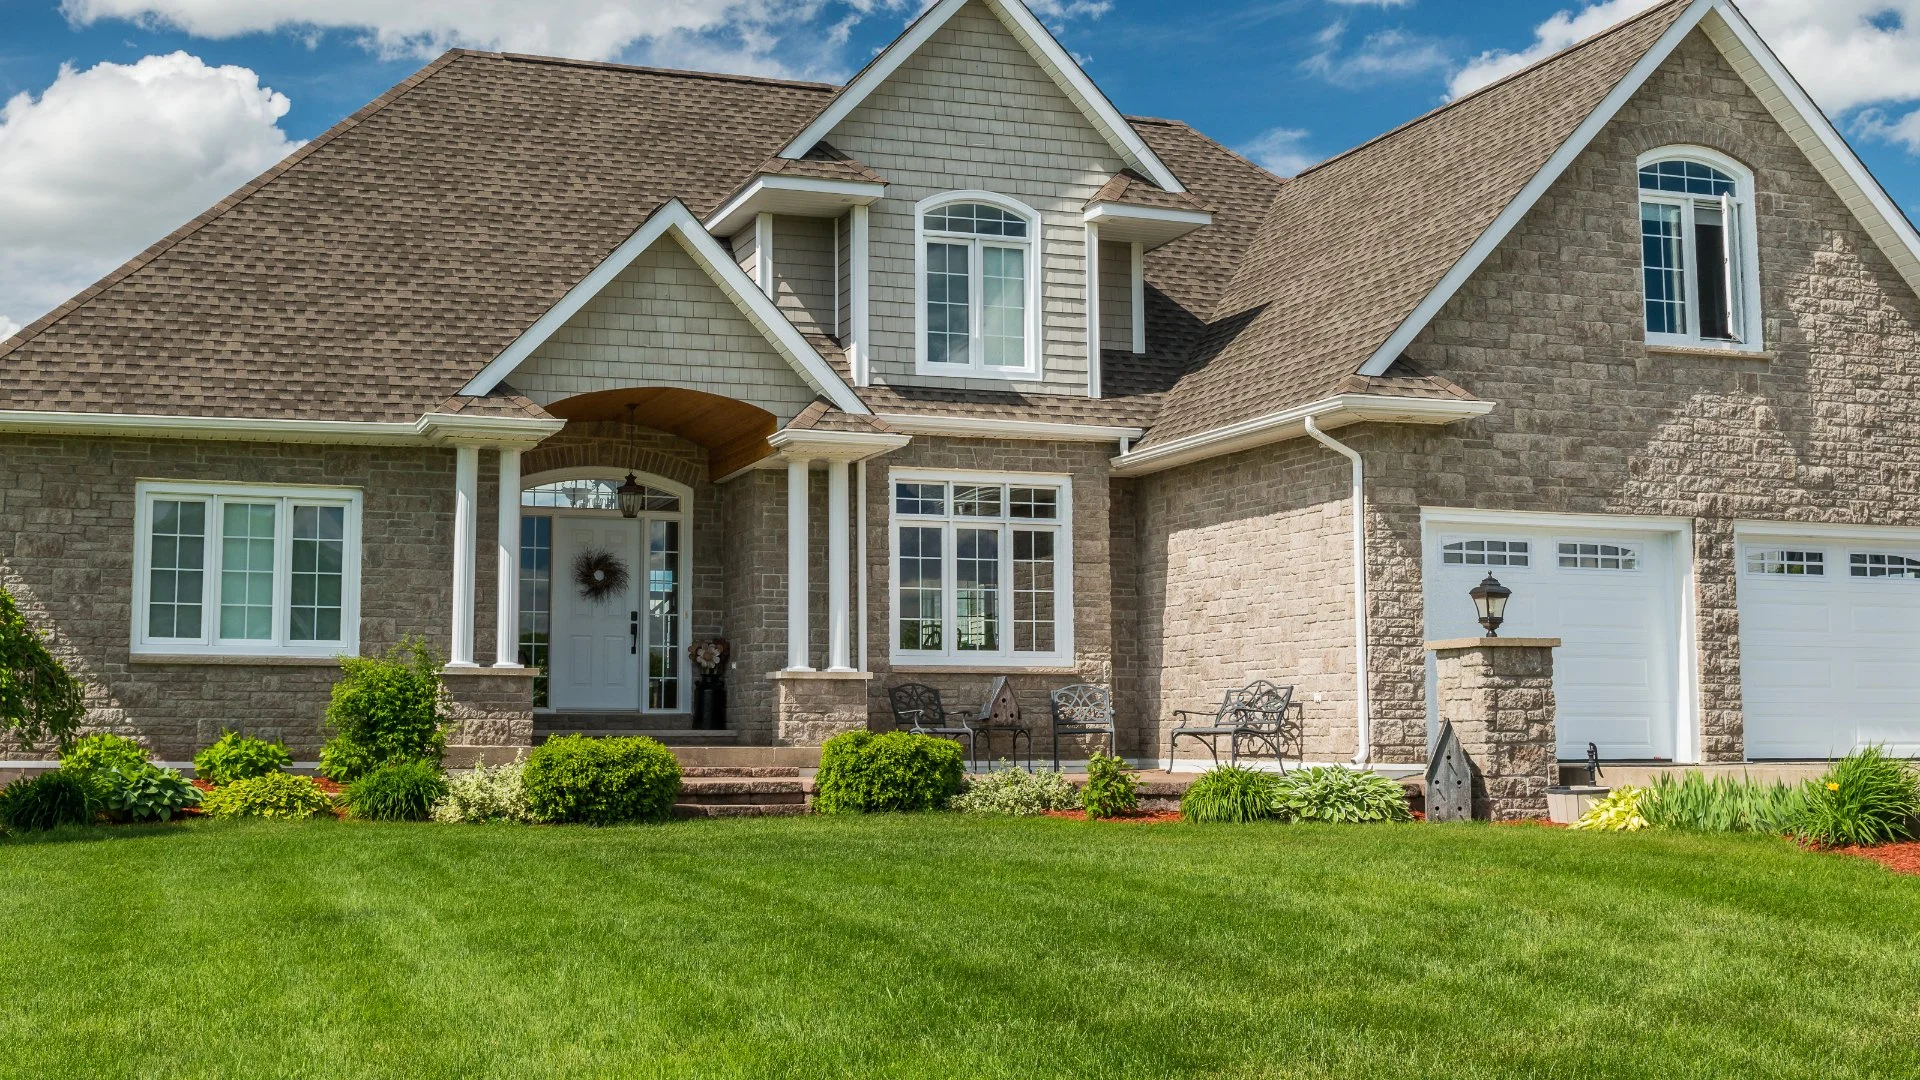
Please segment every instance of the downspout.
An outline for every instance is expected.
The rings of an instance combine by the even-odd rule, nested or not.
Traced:
[[[1364,475],[1362,457],[1358,452],[1321,431],[1312,415],[1304,417],[1305,432],[1311,437],[1351,461],[1352,553],[1354,572],[1354,644],[1356,652],[1355,686],[1357,709],[1357,732],[1358,748],[1353,760],[1354,765],[1366,765],[1370,762],[1371,734],[1369,661],[1367,630],[1367,601],[1365,541]]]

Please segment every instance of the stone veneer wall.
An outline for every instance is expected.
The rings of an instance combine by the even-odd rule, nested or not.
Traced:
[[[1377,751],[1385,760],[1421,758],[1425,748],[1419,507],[1425,505],[1571,513],[1662,515],[1693,520],[1702,748],[1707,761],[1735,761],[1744,756],[1733,525],[1739,519],[1915,526],[1920,518],[1920,302],[1836,196],[1706,38],[1697,32],[1651,77],[1408,350],[1414,362],[1500,404],[1488,417],[1444,429],[1377,428],[1352,436],[1367,458],[1374,509],[1371,550]],[[1766,355],[1755,359],[1662,353],[1643,344],[1635,159],[1643,151],[1675,144],[1698,144],[1729,154],[1754,169]]]
[[[228,727],[287,742],[297,758],[310,761],[318,752],[324,709],[338,669],[334,663],[145,663],[130,659],[135,490],[138,478],[356,487],[364,492],[361,650],[373,654],[407,634],[420,634],[444,650],[449,630],[447,551],[451,548],[453,452],[443,449],[334,447],[0,434],[0,582],[12,592],[33,625],[50,636],[53,651],[86,686],[89,728],[138,736],[163,760],[185,760]]]
[[[726,526],[723,538],[727,589],[723,622],[732,647],[727,679],[730,727],[739,731],[741,743],[771,744],[774,732],[773,687],[765,675],[786,665],[786,562],[785,473],[777,470],[753,470],[720,486]]]

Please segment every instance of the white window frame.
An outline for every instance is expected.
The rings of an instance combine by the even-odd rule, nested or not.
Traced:
[[[1758,352],[1764,350],[1753,173],[1747,167],[1725,155],[1703,147],[1682,145],[1659,148],[1640,155],[1634,169],[1636,239],[1640,265],[1641,321],[1648,345],[1714,349],[1738,352]],[[1715,201],[1708,197],[1640,189],[1639,169],[1665,161],[1689,161],[1709,166],[1735,179],[1736,193],[1721,200],[1735,220],[1729,261],[1738,263],[1729,270],[1738,277],[1728,283],[1737,286],[1736,323],[1731,328],[1739,340],[1709,339],[1700,336],[1699,285],[1701,270],[1694,229],[1694,208]],[[1686,298],[1686,333],[1656,333],[1646,327],[1644,240],[1639,240],[1640,206],[1646,202],[1681,207],[1681,242]]]
[[[1782,580],[1790,581],[1833,580],[1851,577],[1848,563],[1844,558],[1837,563],[1828,560],[1834,549],[1818,542],[1810,543],[1804,539],[1760,540],[1742,543],[1739,551],[1741,572],[1744,576],[1767,581]],[[1818,566],[1817,573],[1794,573],[1784,570],[1776,572],[1765,569],[1770,565]],[[1827,571],[1837,565],[1842,572],[1834,575]],[[1818,555],[1817,561],[1807,562],[1805,555]],[[1789,560],[1787,555],[1801,555],[1801,560]],[[1753,569],[1756,558],[1761,562],[1761,569]],[[1777,554],[1779,559],[1768,558]]]
[[[991,667],[1010,669],[1063,667],[1074,663],[1073,523],[1071,478],[1064,474],[993,472],[928,469],[894,469],[887,474],[885,491],[888,511],[889,606],[886,625],[890,661],[895,666]],[[1002,526],[1004,536],[1014,528],[1050,528],[1055,531],[1055,649],[1049,653],[1017,652],[1013,649],[1012,562],[1013,546],[1009,539],[1000,545],[1000,616],[1002,649],[993,652],[955,649],[954,527],[969,527],[975,521],[981,527]],[[900,578],[900,530],[904,527],[924,527],[937,524],[942,527],[942,650],[907,650],[899,646]],[[970,518],[953,514],[952,489],[956,483],[1057,488],[1059,513],[1055,519]],[[934,482],[947,484],[946,512],[941,515],[902,515],[897,510],[898,483]]]
[[[983,190],[948,191],[920,200],[914,208],[914,344],[916,373],[920,375],[1002,380],[1035,380],[1043,377],[1042,302],[1045,261],[1044,227],[1038,211],[1014,198]],[[930,240],[970,243],[969,282],[970,362],[966,365],[930,362],[928,346],[927,245]],[[986,365],[982,322],[983,304],[981,248],[986,246],[1023,248],[1027,253],[1025,312],[1025,364],[1019,368]],[[984,203],[1012,213],[1026,221],[1029,235],[1024,240],[930,231],[925,224],[928,213],[956,203]]]
[[[1583,537],[1556,537],[1553,542],[1554,569],[1589,574],[1639,574],[1644,572],[1646,559],[1644,545],[1638,541],[1622,539],[1599,539]],[[1561,560],[1570,557],[1576,559],[1584,558],[1621,560],[1631,559],[1633,566],[1596,566],[1590,567],[1564,564]],[[1585,545],[1616,549],[1616,554],[1608,554],[1602,551],[1589,555],[1577,551],[1570,555],[1560,549],[1565,545]]]
[[[1525,574],[1535,569],[1539,555],[1532,537],[1516,537],[1496,534],[1478,533],[1457,533],[1440,536],[1436,550],[1442,565],[1469,567],[1484,569],[1492,574],[1507,572]],[[1526,564],[1508,564],[1476,563],[1464,561],[1469,552],[1462,550],[1463,563],[1445,563],[1446,547],[1455,543],[1464,544],[1473,542],[1499,542],[1510,545],[1518,543],[1527,545]],[[1500,554],[1509,558],[1515,553],[1508,549]],[[1478,554],[1485,555],[1484,550]]]
[[[1886,581],[1920,581],[1920,566],[1913,565],[1920,562],[1920,551],[1853,546],[1846,551],[1846,576],[1847,580],[1875,582]],[[1886,559],[1904,560],[1897,567],[1901,573],[1871,574],[1871,559],[1874,555]],[[1864,566],[1868,573],[1854,573],[1856,569]],[[1868,559],[1867,563],[1856,563],[1856,559]],[[1883,570],[1892,568],[1883,563]]]
[[[271,658],[328,658],[359,655],[363,496],[358,489],[289,485],[143,480],[136,482],[134,562],[129,648],[133,656],[176,655]],[[221,565],[220,506],[226,502],[276,502],[272,637],[265,640],[223,640],[218,634]],[[147,635],[152,533],[153,502],[176,499],[199,500],[207,504],[205,552],[202,579],[201,634],[196,638],[154,638]],[[291,508],[293,504],[343,507],[341,640],[330,642],[290,641]]]

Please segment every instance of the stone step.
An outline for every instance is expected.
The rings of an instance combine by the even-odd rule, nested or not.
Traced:
[[[679,796],[681,802],[737,802],[758,800],[772,802],[804,801],[806,791],[802,781],[795,779],[774,780],[756,779],[697,779],[683,783]]]
[[[691,766],[682,768],[682,776],[689,779],[700,778],[731,777],[776,778],[797,778],[801,774],[798,766]]]
[[[537,744],[549,738],[572,735],[592,737],[647,737],[671,746],[704,747],[713,746],[732,747],[739,737],[737,732],[720,730],[665,729],[613,726],[596,726],[538,723],[532,741]]]
[[[810,806],[803,802],[788,803],[755,803],[733,804],[676,803],[673,809],[674,817],[683,819],[698,818],[771,817],[800,816],[811,812]]]

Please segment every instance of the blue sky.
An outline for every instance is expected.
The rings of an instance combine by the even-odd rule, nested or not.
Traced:
[[[0,335],[30,320],[413,71],[449,44],[840,81],[901,30],[920,0],[415,0],[0,0],[0,269]],[[1528,0],[1248,0],[1032,0],[1033,5],[1123,111],[1179,118],[1278,170],[1292,171],[1443,103],[1452,95],[1646,6],[1651,0],[1545,3]],[[1920,204],[1920,0],[1754,0],[1745,7],[1911,216]]]

